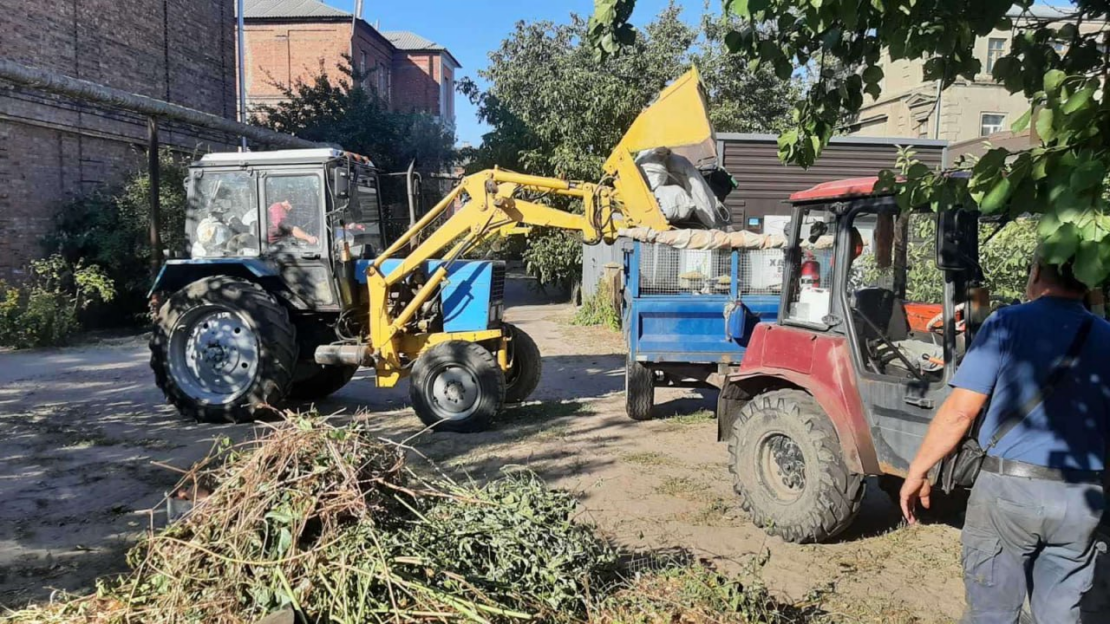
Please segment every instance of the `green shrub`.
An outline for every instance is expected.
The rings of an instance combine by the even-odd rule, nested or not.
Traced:
[[[567,231],[540,227],[533,230],[526,240],[526,246],[522,254],[526,272],[537,280],[543,286],[553,286],[569,291],[580,281],[582,266],[582,242],[579,235]]]
[[[82,327],[80,315],[91,303],[111,301],[115,296],[114,284],[99,266],[70,265],[62,256],[55,254],[45,259],[32,261],[30,265],[31,274],[27,282],[17,288],[0,282],[0,345],[18,348],[62,345]]]
[[[599,280],[596,291],[591,295],[585,298],[570,322],[574,325],[587,326],[604,326],[614,331],[619,331],[621,327],[620,311],[615,308],[613,303],[614,295],[611,285],[605,280]]]
[[[82,263],[101,266],[119,292],[113,304],[86,319],[93,325],[109,325],[134,322],[147,312],[146,294],[151,284],[151,251],[149,240],[150,177],[143,170],[131,176],[114,190],[103,191],[72,201],[62,207],[55,216],[53,231],[43,240],[47,253],[59,254],[72,264]],[[185,245],[185,219],[186,197],[183,182],[187,173],[186,163],[168,151],[161,154],[160,212],[160,230],[163,248],[181,250]]]

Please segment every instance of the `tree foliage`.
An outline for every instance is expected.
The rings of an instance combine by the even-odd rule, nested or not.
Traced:
[[[1016,153],[995,147],[969,167],[970,177],[947,176],[920,165],[898,180],[890,170],[881,174],[883,185],[896,191],[903,207],[930,205],[941,209],[960,204],[975,204],[985,214],[1041,214],[1038,230],[1050,263],[1072,263],[1076,277],[1093,287],[1110,276],[1110,245],[1103,243],[1110,229],[1104,185],[1110,162],[1110,107],[1100,84],[1110,72],[1110,38],[1105,27],[1110,5],[1099,0],[1075,0],[1061,9],[1034,8],[1031,0],[724,0],[725,12],[741,20],[725,37],[729,48],[742,54],[752,67],[770,66],[781,79],[791,75],[800,67],[810,67],[811,87],[795,107],[793,124],[779,138],[780,157],[786,162],[811,166],[838,128],[844,115],[859,111],[866,95],[881,97],[884,49],[891,60],[924,60],[922,79],[940,81],[945,88],[959,80],[976,81],[984,67],[974,53],[976,40],[998,29],[1011,32],[1009,52],[994,63],[991,78],[1011,93],[1021,93],[1031,101],[1030,112],[1013,123],[1016,132],[1032,124],[1042,144]],[[615,53],[635,39],[628,23],[635,0],[595,0],[596,11],[589,30],[595,47],[602,56]]]
[[[419,170],[440,172],[455,160],[454,128],[428,113],[392,110],[367,81],[346,62],[338,68],[342,78],[332,79],[322,64],[318,73],[309,80],[298,79],[291,85],[274,84],[282,91],[282,101],[272,105],[261,106],[252,116],[252,123],[312,141],[341,145],[344,149],[370,157],[378,167],[386,171],[398,171],[407,167],[412,158],[417,160]]]
[[[495,166],[542,175],[564,175],[575,179],[598,180],[605,159],[637,116],[669,82],[695,64],[704,72],[712,121],[718,131],[766,132],[780,130],[789,120],[789,107],[797,92],[796,80],[776,78],[768,69],[750,70],[745,64],[733,62],[724,42],[728,22],[706,18],[699,29],[682,21],[678,7],[671,5],[653,20],[627,49],[599,60],[587,42],[588,25],[582,18],[572,15],[568,23],[522,22],[490,57],[489,67],[478,74],[490,85],[484,91],[474,81],[462,80],[461,91],[477,105],[479,117],[491,127],[479,147],[465,154],[470,172]],[[531,272],[543,281],[561,282],[580,273],[581,246],[577,238],[566,232],[539,228],[531,238],[524,257]]]
[[[30,261],[28,279],[17,287],[0,282],[0,346],[23,348],[62,345],[82,327],[80,315],[91,303],[111,301],[116,293],[113,282],[99,265],[71,264],[60,255],[54,254],[46,258]]]

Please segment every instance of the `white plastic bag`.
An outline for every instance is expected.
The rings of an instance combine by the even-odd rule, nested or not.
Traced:
[[[667,221],[671,223],[690,219],[695,212],[696,207],[691,197],[681,186],[673,185],[667,185],[656,188],[653,192]]]

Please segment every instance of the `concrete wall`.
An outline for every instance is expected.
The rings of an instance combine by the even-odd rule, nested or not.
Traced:
[[[235,0],[73,0],[65,2],[30,2],[26,0],[0,0],[0,57],[35,67],[145,95],[226,117],[235,116]],[[56,209],[65,202],[118,182],[125,175],[143,169],[146,121],[142,116],[46,94],[0,81],[0,279],[19,279],[27,261],[41,254],[41,237],[49,231]],[[166,125],[161,140],[184,151],[224,148],[234,143],[233,137],[178,125]]]

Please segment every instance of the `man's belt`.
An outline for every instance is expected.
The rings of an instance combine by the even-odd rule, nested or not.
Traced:
[[[997,474],[1034,479],[1072,483],[1082,483],[1103,484],[1103,471],[1099,471],[1051,468],[1014,460],[1008,460],[992,456],[986,456],[982,464],[981,471]]]

